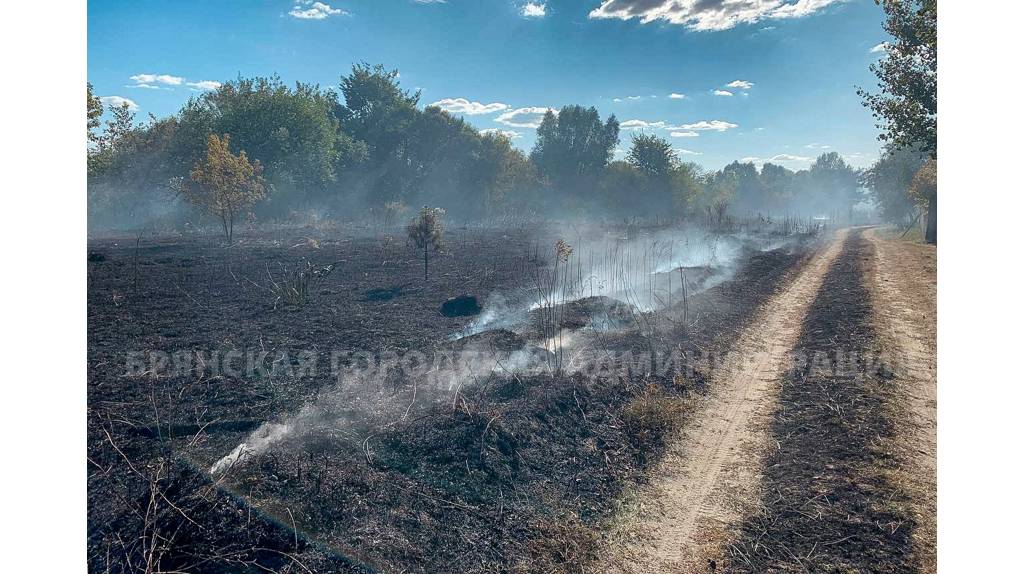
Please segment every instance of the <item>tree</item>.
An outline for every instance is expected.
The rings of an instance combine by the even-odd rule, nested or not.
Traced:
[[[918,146],[932,157],[937,157],[937,0],[875,0],[883,9],[887,18],[882,28],[893,37],[893,42],[887,44],[884,57],[870,68],[878,78],[881,93],[871,94],[861,88],[857,92],[880,122],[877,127],[883,131],[878,138],[897,147]]]
[[[263,167],[259,160],[250,163],[244,150],[235,156],[230,150],[230,137],[227,133],[220,137],[215,134],[210,134],[207,139],[207,151],[204,159],[196,163],[190,174],[190,181],[183,190],[192,202],[213,214],[221,220],[226,239],[230,243],[233,238],[233,224],[236,216],[266,195],[265,183],[262,175]]]
[[[676,155],[668,141],[655,135],[637,134],[632,137],[632,144],[626,159],[631,165],[642,173],[653,178],[667,178],[677,161]]]
[[[733,172],[723,170],[717,172],[705,174],[702,193],[699,199],[700,205],[704,210],[708,219],[708,223],[719,227],[723,225],[726,213],[734,200],[738,184],[737,175]]]
[[[208,134],[232,134],[232,144],[263,164],[266,179],[275,189],[274,197],[263,208],[281,213],[324,198],[337,181],[339,167],[359,163],[365,152],[339,129],[336,93],[314,85],[298,83],[292,89],[276,77],[237,78],[189,101],[181,111],[181,125],[179,144],[175,154],[187,158],[185,170],[206,154],[205,144]],[[341,154],[354,154],[355,158],[345,157]]]
[[[537,130],[537,139],[530,156],[541,175],[557,188],[573,193],[590,188],[603,168],[609,163],[619,139],[619,123],[612,114],[603,124],[596,109],[574,105],[563,107],[557,115],[549,110],[543,118]]]
[[[687,217],[692,207],[699,199],[702,189],[703,170],[697,163],[680,163],[674,167],[670,175],[673,201],[677,210],[681,216]]]
[[[817,196],[811,199],[811,205],[820,210],[829,211],[841,210],[850,214],[854,205],[861,200],[859,182],[860,178],[858,172],[845,161],[838,152],[828,152],[820,155],[811,166],[809,174]]]
[[[679,163],[678,159],[669,142],[654,135],[638,134],[633,136],[631,148],[627,154],[627,161],[636,171],[640,180],[635,186],[622,188],[617,192],[633,202],[633,212],[639,207],[651,214],[662,214],[671,209],[673,202],[672,186],[673,182],[672,175]]]
[[[924,163],[926,156],[911,148],[894,149],[890,147],[864,174],[863,183],[869,190],[883,220],[888,222],[905,225],[918,216],[915,202],[910,193],[911,186],[914,176]]]
[[[750,211],[759,211],[765,208],[764,188],[756,167],[752,162],[741,163],[737,160],[724,167],[723,171],[734,175],[736,182],[736,192],[734,202],[737,208]]]
[[[443,209],[424,206],[417,217],[412,220],[407,227],[407,235],[417,249],[422,249],[424,265],[424,281],[426,281],[428,274],[429,251],[440,252],[444,246],[443,239],[444,227],[442,219],[445,213]]]
[[[103,113],[103,104],[99,97],[94,95],[91,83],[87,83],[87,140],[91,143],[97,143],[100,137],[92,131],[100,126],[100,118]]]
[[[927,213],[928,219],[925,236],[925,241],[930,244],[937,244],[937,228],[935,220],[936,216],[937,162],[931,159],[924,163],[914,176],[910,188],[911,196],[922,205],[927,206]]]
[[[789,205],[793,197],[794,189],[794,172],[782,166],[768,162],[762,166],[759,176],[763,190],[765,207],[769,212],[783,208]]]
[[[608,212],[615,214],[635,213],[638,206],[635,194],[646,186],[646,177],[628,161],[612,161],[603,171],[598,187],[601,203]]]

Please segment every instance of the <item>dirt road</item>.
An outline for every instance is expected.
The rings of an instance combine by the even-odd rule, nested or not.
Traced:
[[[607,570],[620,572],[821,571],[933,572],[935,563],[935,248],[882,239],[874,230],[855,229],[841,232],[815,255],[791,282],[769,301],[734,344],[741,361],[714,373],[711,396],[698,410],[655,471],[650,488],[641,492],[612,532]]]
[[[706,571],[708,562],[721,556],[726,528],[744,516],[758,499],[763,450],[770,438],[770,419],[775,409],[779,383],[789,366],[790,353],[800,333],[802,321],[847,238],[843,229],[802,269],[789,287],[772,297],[738,339],[729,366],[716,371],[709,398],[673,445],[655,472],[652,489],[642,494],[637,516],[627,518],[617,533],[608,568],[626,572],[677,572]]]
[[[936,247],[883,238],[881,230],[873,229],[867,233],[874,252],[873,266],[865,279],[871,283],[873,318],[882,347],[895,355],[893,386],[895,394],[889,405],[891,417],[896,423],[898,468],[894,472],[894,480],[904,485],[909,494],[917,528],[912,532],[922,571],[931,572],[936,571],[936,409],[937,405],[936,366]]]

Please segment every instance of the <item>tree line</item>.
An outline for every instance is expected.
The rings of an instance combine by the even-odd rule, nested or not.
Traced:
[[[462,119],[434,106],[420,107],[420,94],[401,88],[398,71],[360,63],[340,79],[338,91],[300,82],[290,87],[276,77],[240,78],[190,99],[176,115],[139,122],[126,105],[110,109],[110,119],[101,127],[102,105],[88,86],[87,131],[89,142],[89,214],[95,226],[136,226],[148,219],[198,209],[218,216],[228,236],[236,218],[278,219],[309,211],[341,219],[362,217],[368,210],[393,213],[417,205],[441,205],[454,220],[479,220],[535,212],[547,216],[704,218],[721,223],[730,214],[763,214],[846,215],[862,198],[865,174],[848,165],[837,152],[821,154],[807,170],[793,171],[780,165],[734,162],[718,171],[680,160],[666,139],[638,131],[631,135],[623,160],[613,159],[623,137],[615,115],[602,119],[595,108],[571,105],[542,117],[533,149],[526,155],[498,131],[480,132]]]

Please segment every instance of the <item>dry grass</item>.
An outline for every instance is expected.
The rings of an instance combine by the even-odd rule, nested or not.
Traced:
[[[665,439],[680,428],[692,406],[692,400],[671,394],[658,385],[648,384],[642,392],[624,407],[622,414],[627,434],[632,442],[643,451],[657,450],[664,444]]]

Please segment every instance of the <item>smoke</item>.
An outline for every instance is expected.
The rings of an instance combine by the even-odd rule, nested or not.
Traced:
[[[228,454],[220,459],[211,467],[209,473],[215,475],[220,474],[250,457],[264,452],[277,443],[283,440],[291,431],[293,427],[291,424],[265,423],[250,434],[248,438]]]
[[[270,449],[307,446],[320,438],[331,444],[364,444],[365,439],[441,403],[451,404],[463,389],[493,376],[537,375],[555,370],[570,374],[577,368],[574,359],[598,333],[637,326],[637,316],[682,302],[683,293],[690,296],[729,279],[752,253],[778,248],[794,240],[794,235],[764,226],[726,234],[697,230],[663,229],[650,232],[628,229],[623,234],[595,230],[588,234],[578,230],[571,243],[562,242],[560,249],[536,247],[532,272],[526,272],[517,285],[487,294],[482,313],[465,327],[451,334],[444,346],[430,355],[411,351],[403,356],[353,362],[339,373],[338,383],[283,420],[265,423],[210,467],[211,474],[219,475]]]

